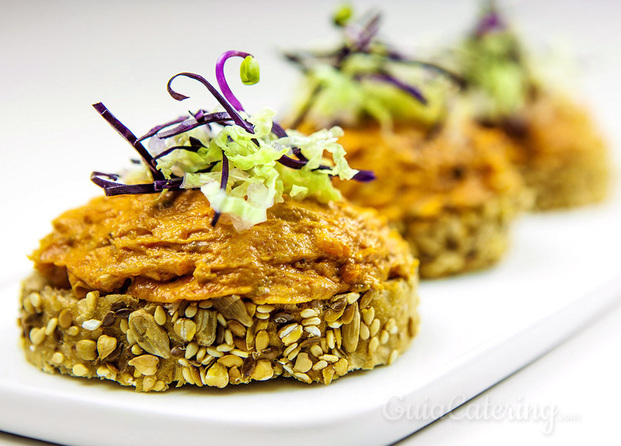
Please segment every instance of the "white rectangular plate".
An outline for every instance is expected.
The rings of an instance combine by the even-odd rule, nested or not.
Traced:
[[[519,369],[563,340],[612,305],[621,296],[621,277],[615,256],[615,247],[621,246],[621,209],[618,193],[608,203],[575,211],[526,216],[516,225],[511,252],[495,269],[465,276],[422,283],[420,288],[422,318],[421,332],[410,349],[394,365],[351,374],[326,387],[281,380],[223,389],[183,388],[160,394],[139,394],[111,383],[45,374],[26,363],[19,348],[15,311],[20,277],[4,278],[1,298],[6,310],[0,314],[0,430],[60,443],[82,445],[136,444],[165,445],[187,441],[239,442],[251,439],[254,444],[282,443],[313,444],[330,439],[330,443],[381,444],[393,442],[417,430]]]

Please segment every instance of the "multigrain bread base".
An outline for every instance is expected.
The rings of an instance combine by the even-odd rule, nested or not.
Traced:
[[[499,131],[464,122],[463,126],[448,126],[435,133],[422,130],[413,126],[396,128],[391,132],[382,131],[376,124],[347,130],[339,141],[346,149],[352,167],[372,169],[378,178],[369,184],[337,183],[343,194],[354,203],[375,208],[399,231],[409,243],[414,256],[420,260],[420,278],[437,278],[480,269],[494,264],[502,257],[509,244],[509,229],[516,217],[531,206],[532,198],[518,171],[509,160],[510,141]]]
[[[173,385],[177,387],[187,384],[218,387],[267,380],[281,376],[294,378],[305,383],[317,382],[327,384],[351,371],[392,363],[406,349],[417,332],[419,318],[414,299],[415,284],[402,280],[390,280],[381,292],[372,289],[365,292],[340,294],[330,299],[285,305],[254,305],[252,301],[234,296],[195,302],[183,301],[165,305],[138,300],[127,294],[102,295],[92,291],[83,299],[76,298],[71,291],[52,287],[38,274],[24,282],[22,294],[23,308],[20,317],[23,330],[22,340],[27,359],[45,372],[116,381],[125,386],[133,386],[140,391],[162,391]]]
[[[415,217],[406,219],[397,226],[410,244],[414,256],[421,260],[420,273],[423,278],[433,278],[479,270],[493,265],[498,262],[509,247],[511,225],[519,211],[529,199],[526,193],[521,202],[514,197],[500,197],[489,200],[479,205],[461,209],[452,209],[433,217]]]
[[[271,208],[266,222],[239,234],[224,222],[212,228],[209,223],[213,214],[200,192],[183,192],[161,197],[120,197],[96,199],[87,206],[63,214],[54,223],[54,232],[44,239],[32,257],[39,271],[23,283],[20,319],[23,346],[28,360],[45,372],[112,380],[141,391],[159,391],[188,384],[217,387],[282,377],[327,384],[351,371],[392,363],[409,346],[418,329],[417,262],[408,251],[407,244],[373,212],[342,203],[327,205],[289,200]],[[195,277],[201,263],[201,281]],[[164,275],[174,270],[179,276]]]
[[[539,211],[578,207],[602,201],[606,196],[610,179],[609,156],[603,139],[584,108],[564,97],[550,94],[540,94],[529,102],[522,112],[516,117],[517,129],[515,125],[507,127],[507,133],[513,137],[517,151],[513,152],[514,161],[520,170],[527,186],[534,191],[534,208]]]

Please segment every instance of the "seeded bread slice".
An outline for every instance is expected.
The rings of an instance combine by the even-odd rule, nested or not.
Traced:
[[[533,195],[525,191],[520,195],[495,197],[480,205],[467,208],[446,210],[443,214],[426,217],[410,217],[395,225],[409,243],[415,257],[421,259],[420,272],[422,278],[433,278],[482,269],[492,265],[500,259],[509,246],[511,224],[521,210],[529,207]]]
[[[159,304],[136,299],[127,293],[102,295],[94,291],[79,299],[68,289],[57,289],[36,272],[22,284],[20,320],[22,330],[22,344],[28,360],[44,372],[112,380],[140,391],[162,391],[171,386],[195,385],[219,387],[283,377],[292,377],[306,383],[317,382],[327,384],[352,370],[367,369],[393,362],[409,345],[418,330],[419,316],[417,310],[416,280],[394,279],[386,282],[382,290],[369,289],[362,293],[348,293],[300,304],[256,305],[249,300],[233,296],[196,302],[182,301],[171,304]]]

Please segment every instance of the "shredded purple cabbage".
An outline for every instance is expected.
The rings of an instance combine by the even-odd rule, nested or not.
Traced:
[[[247,57],[248,53],[236,51],[228,51],[219,57],[216,69],[216,76],[222,93],[203,77],[195,73],[183,72],[172,77],[167,84],[167,90],[171,97],[179,101],[186,100],[187,96],[172,89],[172,82],[178,77],[186,77],[197,81],[204,85],[225,110],[225,112],[209,113],[202,110],[188,116],[183,116],[152,128],[139,139],[101,103],[92,104],[99,113],[139,154],[151,173],[154,181],[150,183],[136,184],[124,184],[120,182],[120,175],[93,171],[90,178],[93,183],[104,189],[105,194],[109,196],[127,194],[148,194],[166,191],[182,191],[183,178],[173,175],[167,180],[157,166],[157,160],[177,150],[186,150],[196,152],[205,146],[198,138],[189,137],[190,146],[173,146],[154,156],[143,146],[142,141],[155,137],[161,140],[182,134],[200,126],[215,124],[225,126],[235,123],[250,133],[254,133],[253,125],[244,119],[238,112],[243,111],[243,107],[227,86],[223,69],[225,61],[231,57]],[[278,161],[285,166],[295,169],[302,169],[308,161],[299,148],[294,148],[293,153],[297,159],[284,155]],[[223,152],[220,188],[226,190],[229,177],[229,160]],[[372,181],[375,177],[371,171],[359,171],[353,178],[359,181]],[[272,127],[273,134],[278,137],[286,137],[288,133],[275,121]],[[220,161],[211,164],[199,172],[210,172]],[[212,225],[216,224],[221,214],[217,213],[213,216]],[[318,169],[331,169],[327,166],[319,166]],[[258,146],[258,141],[254,140]]]
[[[494,2],[490,0],[485,13],[480,19],[475,29],[474,33],[477,38],[491,33],[504,31],[508,28],[506,23],[500,14]]]
[[[393,85],[409,94],[415,98],[420,102],[425,105],[429,102],[427,100],[423,95],[421,91],[416,87],[412,85],[407,84],[393,76],[385,73],[379,73],[375,74],[371,74],[366,76],[361,76],[361,78],[368,78],[377,80],[384,81]]]
[[[349,24],[343,27],[344,43],[335,50],[327,51],[309,51],[285,52],[284,57],[299,67],[303,73],[308,73],[315,64],[328,64],[340,71],[346,59],[355,54],[367,54],[381,57],[388,62],[411,65],[418,65],[422,68],[435,72],[448,78],[461,88],[465,85],[461,77],[433,63],[407,57],[382,41],[377,37],[379,30],[381,18],[380,13],[373,13],[361,22]],[[409,94],[415,99],[426,105],[427,101],[420,89],[416,86],[405,83],[387,71],[389,66],[381,67],[379,72],[368,73],[356,76],[357,80],[372,78],[379,81],[391,84]],[[322,84],[317,84],[308,96],[305,104],[301,107],[291,125],[292,128],[297,128],[303,121],[310,111],[323,87]]]
[[[165,179],[163,175],[157,168],[153,159],[153,158],[143,145],[129,129],[124,125],[107,109],[103,103],[100,102],[92,105],[104,119],[128,142],[136,149],[150,170],[155,180]]]
[[[182,101],[190,97],[182,94],[181,94],[172,89],[171,85],[174,79],[178,77],[187,77],[203,84],[210,92],[218,102],[222,105],[234,122],[236,124],[243,128],[250,133],[254,133],[252,124],[246,121],[238,114],[236,109],[231,105],[213,85],[202,76],[194,73],[186,72],[175,74],[168,82],[167,87],[168,92],[175,100]]]

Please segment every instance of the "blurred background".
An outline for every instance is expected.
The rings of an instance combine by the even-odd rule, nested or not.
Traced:
[[[94,111],[90,104],[101,101],[134,132],[140,135],[153,125],[200,107],[209,108],[217,105],[201,86],[181,79],[177,85],[193,97],[181,104],[170,98],[165,89],[166,81],[179,71],[194,71],[214,80],[214,61],[223,50],[236,49],[252,52],[261,64],[261,83],[248,87],[238,82],[238,61],[228,63],[232,88],[250,112],[269,105],[282,113],[293,99],[299,72],[280,57],[280,50],[328,46],[338,43],[341,35],[331,24],[330,16],[340,2],[235,1],[221,2],[188,0],[181,4],[164,1],[132,1],[84,2],[70,1],[4,2],[0,16],[0,124],[2,139],[0,154],[4,187],[24,192],[18,200],[20,219],[3,219],[3,237],[25,236],[30,247],[49,227],[49,220],[59,211],[101,192],[87,180],[91,170],[115,171],[126,164],[133,151]],[[621,2],[601,1],[562,1],[509,0],[499,2],[524,38],[542,59],[559,59],[555,66],[568,69],[571,88],[596,114],[613,147],[619,147],[621,132],[615,132],[617,108],[621,102],[621,86],[618,80],[621,64],[621,31],[614,21],[621,13]],[[352,6],[360,13],[373,8],[383,10],[382,37],[416,54],[426,55],[439,46],[449,46],[471,27],[481,5],[475,0],[419,0],[382,2],[355,1]],[[24,256],[9,260],[8,267],[18,271],[28,267]],[[34,220],[35,234],[21,234],[21,219]]]
[[[330,23],[331,14],[341,2],[315,0],[306,2],[278,1],[121,1],[91,2],[71,1],[4,1],[0,10],[0,164],[4,207],[1,220],[2,249],[0,287],[31,268],[25,254],[35,247],[39,238],[50,230],[50,220],[64,210],[102,192],[87,179],[92,170],[113,172],[126,165],[133,151],[90,106],[102,100],[117,117],[138,135],[156,124],[201,107],[209,109],[216,103],[200,86],[190,83],[178,88],[193,97],[182,104],[171,99],[165,88],[168,78],[181,71],[193,71],[213,80],[215,59],[225,50],[236,49],[253,53],[261,65],[261,83],[248,87],[237,80],[238,61],[229,62],[231,87],[250,113],[266,105],[283,113],[293,98],[299,73],[279,56],[281,50],[335,45],[341,37]],[[612,148],[616,166],[620,158],[621,132],[618,125],[621,102],[621,25],[621,3],[608,0],[510,0],[498,2],[535,54],[545,60],[558,60],[557,67],[565,67],[569,76],[566,87],[593,110]],[[469,0],[351,1],[357,13],[373,8],[383,11],[382,37],[415,54],[426,55],[439,46],[449,46],[470,29],[481,3]]]

